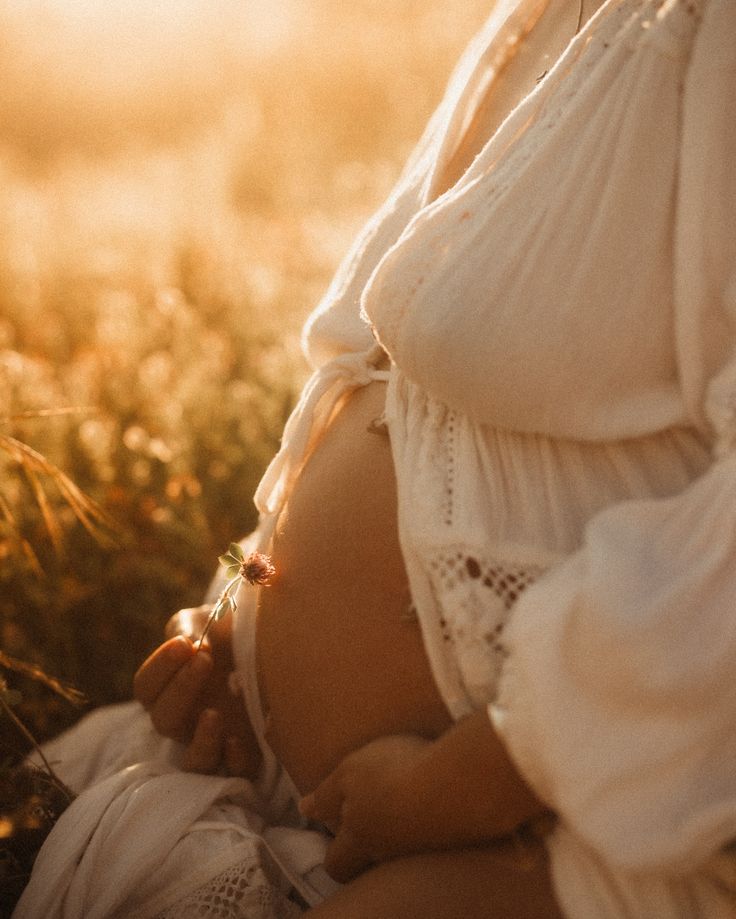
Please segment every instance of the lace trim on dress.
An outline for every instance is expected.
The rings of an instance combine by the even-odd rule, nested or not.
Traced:
[[[255,853],[252,857],[232,864],[204,884],[156,914],[152,919],[240,919],[292,919],[303,914],[301,906],[282,893],[264,869],[260,855]]]
[[[540,564],[506,561],[474,548],[456,544],[444,546],[424,555],[424,562],[435,600],[446,654],[456,661],[465,692],[474,706],[481,706],[495,699],[500,672],[508,653],[504,644],[504,632],[512,607],[523,591],[540,577],[548,566]]]

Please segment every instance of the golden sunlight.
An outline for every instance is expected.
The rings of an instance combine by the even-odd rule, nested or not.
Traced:
[[[6,49],[0,62],[0,120],[6,140],[18,142],[39,157],[81,144],[95,150],[110,150],[133,133],[141,139],[180,135],[189,129],[212,123],[241,88],[255,62],[273,55],[293,35],[300,9],[288,0],[273,5],[262,0],[163,0],[129,0],[112,4],[89,0],[13,0],[0,6],[0,25]]]

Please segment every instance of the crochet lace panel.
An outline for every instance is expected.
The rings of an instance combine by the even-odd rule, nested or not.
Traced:
[[[265,872],[258,857],[252,860],[235,863],[213,877],[206,883],[157,914],[151,919],[293,919],[303,914],[302,908],[282,893]]]
[[[464,546],[457,545],[443,547],[425,557],[425,563],[439,615],[439,621],[447,655],[455,661],[464,690],[473,705],[479,706],[494,700],[500,671],[508,653],[504,644],[504,631],[512,607],[523,591],[544,573],[546,566],[525,562],[505,561]]]

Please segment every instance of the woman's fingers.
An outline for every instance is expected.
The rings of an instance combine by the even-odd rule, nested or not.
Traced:
[[[341,883],[346,883],[354,878],[373,864],[373,860],[363,851],[351,833],[346,829],[341,829],[329,846],[325,856],[324,867],[328,874],[335,880]]]
[[[207,651],[201,650],[192,656],[170,679],[148,710],[154,727],[161,735],[183,741],[187,740],[198,705],[199,699],[213,668],[213,659]]]
[[[192,738],[186,749],[183,761],[183,770],[201,773],[213,773],[224,767],[225,774],[232,776],[247,777],[253,774],[254,760],[253,753],[249,752],[243,740],[233,735],[225,737],[225,721],[221,713],[215,709],[204,709],[197,720]]]
[[[170,681],[176,674],[192,657],[194,653],[194,647],[185,637],[178,636],[163,643],[144,661],[134,676],[133,686],[135,698],[146,708],[150,708]]]
[[[254,777],[260,758],[257,750],[250,749],[242,738],[231,734],[225,739],[223,760],[226,773],[231,776],[248,777]]]
[[[341,819],[345,800],[343,785],[344,777],[344,768],[341,764],[312,792],[300,800],[299,809],[303,816],[319,821],[329,828],[336,835],[327,850],[324,866],[328,873],[338,882],[348,882],[374,863],[361,845],[349,824]]]
[[[206,709],[201,712],[197,721],[191,741],[188,745],[184,755],[183,766],[185,771],[204,773],[214,773],[222,762],[224,730],[222,715],[214,709]]]
[[[322,823],[329,828],[332,832],[336,832],[339,826],[343,800],[343,795],[340,784],[338,770],[332,772],[312,793],[303,797],[299,804],[299,809],[302,815]]]

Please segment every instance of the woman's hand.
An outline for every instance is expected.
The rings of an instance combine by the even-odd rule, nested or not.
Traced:
[[[233,668],[230,618],[226,617],[211,627],[200,651],[193,641],[202,632],[211,607],[180,610],[168,623],[166,633],[170,638],[157,648],[141,666],[134,677],[134,695],[148,711],[155,729],[164,736],[177,740],[185,745],[184,768],[190,771],[209,772],[224,770],[227,774],[254,777],[260,764],[260,752],[240,695],[231,693],[229,679]]]
[[[322,822],[336,834],[324,861],[327,871],[338,881],[348,881],[373,863],[397,856],[487,844],[513,833],[519,826],[548,813],[508,757],[484,709],[462,720],[433,742],[410,734],[377,739],[349,756],[312,793],[303,799],[300,808],[305,816]]]
[[[326,854],[325,868],[332,877],[339,881],[348,881],[371,865],[395,856],[423,851],[437,847],[427,835],[426,815],[417,813],[420,804],[416,799],[415,773],[419,762],[431,743],[414,734],[380,738],[347,756],[314,792],[301,800],[300,809],[303,815],[323,823],[336,835]]]

